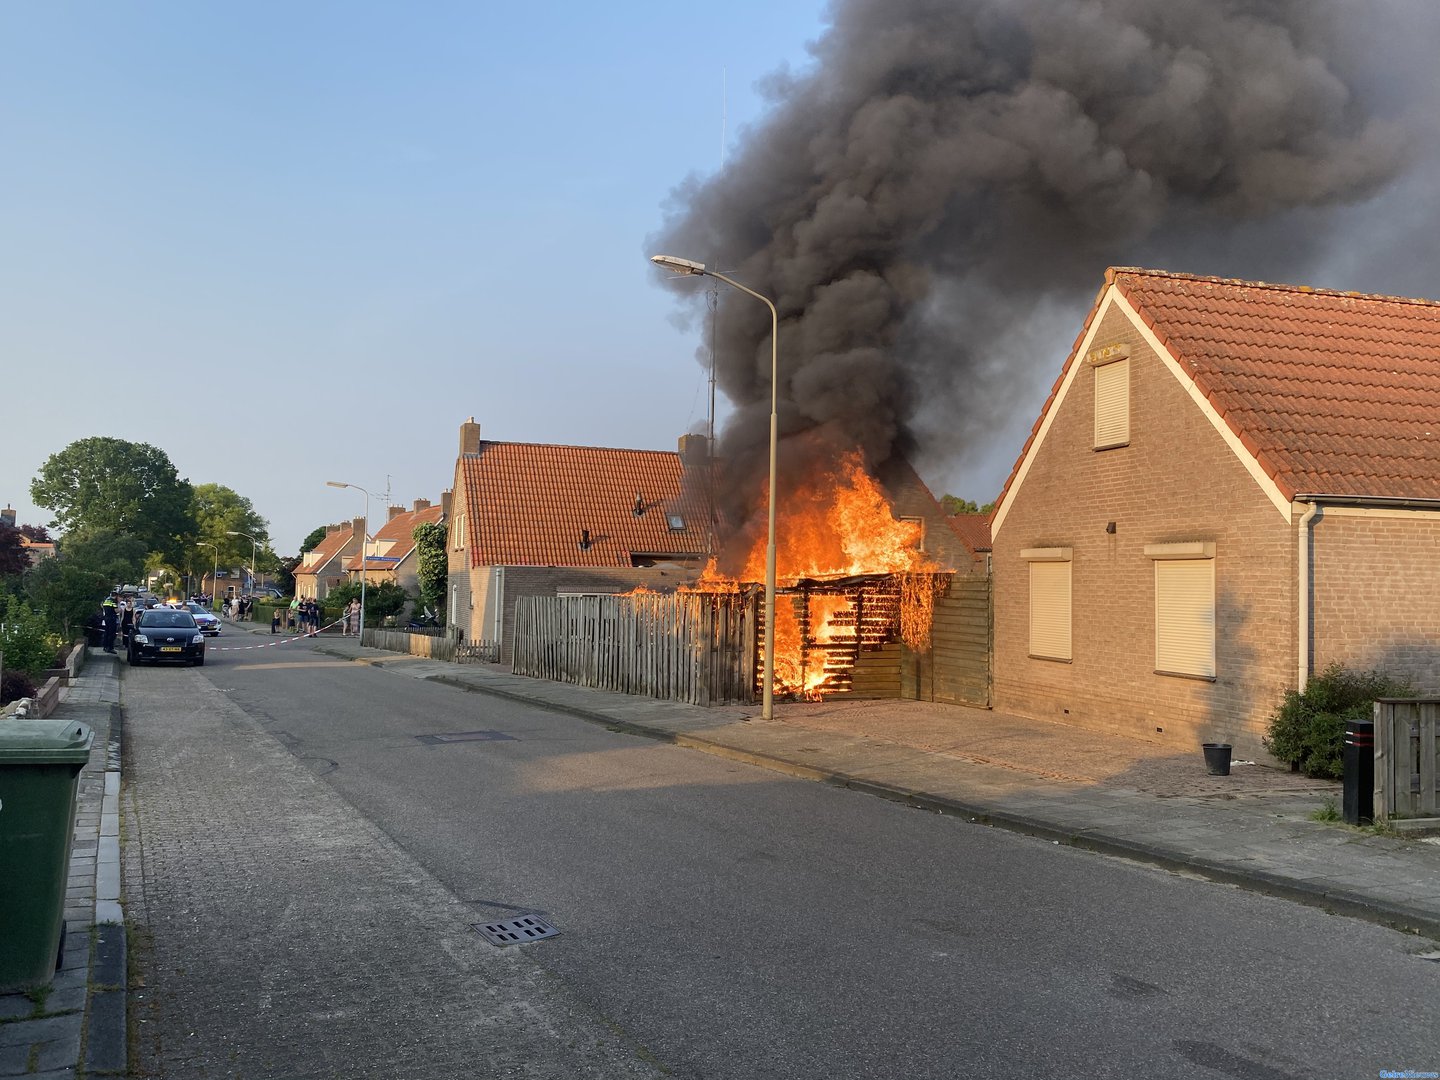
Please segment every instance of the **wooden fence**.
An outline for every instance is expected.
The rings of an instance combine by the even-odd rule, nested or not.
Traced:
[[[641,594],[635,595],[564,597],[520,597],[515,608],[513,670],[516,674],[700,705],[753,703],[756,677],[756,597],[752,594]]]
[[[368,628],[363,631],[361,642],[365,646],[438,660],[455,661],[456,643],[453,638],[421,634],[412,634],[404,630],[374,629]]]
[[[1433,817],[1440,813],[1440,799],[1437,795],[1437,757],[1440,753],[1437,722],[1440,717],[1440,699],[1380,699],[1374,704],[1375,764],[1375,809],[1379,817]]]

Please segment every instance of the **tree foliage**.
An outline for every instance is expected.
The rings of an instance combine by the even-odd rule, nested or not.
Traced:
[[[180,478],[165,452],[148,444],[98,436],[79,440],[49,457],[31,483],[31,499],[55,515],[54,523],[69,537],[106,528],[129,533],[142,540],[147,550],[164,554],[171,562],[179,562],[196,529],[192,511],[193,490],[189,482]]]
[[[940,500],[942,507],[947,514],[988,514],[992,512],[995,506],[994,502],[978,505],[974,501],[961,498],[947,493]]]
[[[25,577],[25,590],[33,607],[42,612],[51,629],[60,633],[69,641],[114,586],[139,581],[148,556],[143,542],[127,534],[101,529],[72,539],[68,537],[61,542],[56,556],[38,563]]]
[[[20,671],[32,677],[38,676],[53,664],[60,642],[50,631],[45,619],[24,600],[7,596],[3,601],[3,609],[0,613],[0,650],[5,668]]]
[[[227,567],[250,564],[253,550],[252,541],[243,535],[235,536],[230,533],[244,533],[260,541],[260,549],[255,555],[257,567],[273,560],[274,554],[269,549],[268,522],[256,512],[251,501],[228,487],[217,483],[205,483],[194,487],[193,512],[197,528],[197,544],[216,544],[220,565]],[[204,552],[214,555],[209,547],[203,547]]]
[[[23,536],[21,530],[0,521],[0,577],[8,577],[22,574],[29,566],[29,554],[22,542]]]
[[[445,607],[444,603],[448,580],[447,530],[444,525],[433,522],[426,522],[415,527],[412,536],[416,543],[418,578],[421,605],[443,619]]]
[[[327,534],[327,530],[326,526],[322,525],[311,531],[304,539],[301,543],[299,551],[302,556],[306,553],[314,549],[324,539]]]
[[[385,618],[399,614],[411,598],[404,588],[391,581],[367,584],[364,598],[366,626],[376,626]],[[327,607],[344,606],[352,599],[360,599],[362,585],[357,581],[350,581],[330,589],[324,602]]]

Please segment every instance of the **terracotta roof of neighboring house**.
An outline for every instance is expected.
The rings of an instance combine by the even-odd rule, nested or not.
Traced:
[[[394,515],[372,537],[371,547],[379,547],[382,542],[393,542],[383,557],[388,561],[377,562],[381,557],[372,554],[366,557],[369,569],[391,568],[401,562],[413,552],[416,546],[412,535],[415,528],[422,523],[439,523],[443,515],[443,507],[437,504],[417,511],[411,510]],[[361,569],[361,557],[357,553],[347,558],[342,566],[346,571]]]
[[[949,516],[949,523],[971,549],[978,552],[992,551],[989,513],[963,513]]]
[[[1326,494],[1379,499],[1440,499],[1440,302],[1198,276],[1132,268],[1112,268],[1005,486],[1008,493],[1111,286],[1128,302],[1287,499],[1303,494]]]
[[[317,576],[324,567],[341,552],[354,535],[353,526],[348,526],[328,534],[309,553],[317,556],[309,566],[301,565],[296,567],[293,572],[293,576]]]
[[[466,539],[471,565],[632,566],[632,555],[698,555],[706,550],[706,522],[702,495],[684,494],[681,456],[676,452],[481,441],[478,452],[461,456],[456,483],[464,486]],[[668,517],[677,514],[684,527],[672,528]],[[582,530],[589,530],[589,547],[581,549]],[[637,494],[643,501],[643,513],[635,515]]]

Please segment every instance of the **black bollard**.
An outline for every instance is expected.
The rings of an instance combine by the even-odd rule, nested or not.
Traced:
[[[1343,746],[1343,801],[1342,814],[1344,822],[1354,825],[1371,823],[1373,819],[1374,787],[1374,722],[1367,719],[1346,722]]]

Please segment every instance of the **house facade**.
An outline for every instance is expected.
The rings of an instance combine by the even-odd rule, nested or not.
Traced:
[[[511,660],[515,604],[520,596],[625,593],[642,586],[670,591],[697,578],[707,554],[709,526],[701,477],[706,466],[705,440],[687,436],[678,452],[481,441],[480,427],[473,418],[460,426],[449,537],[449,589],[446,623],[463,633],[465,641],[498,643],[502,663]]]
[[[366,542],[363,561],[358,551],[344,559],[342,565],[350,580],[359,581],[362,571],[369,585],[392,582],[404,588],[413,601],[419,601],[419,560],[413,533],[418,526],[429,523],[442,524],[447,523],[451,502],[451,493],[447,491],[442,494],[440,502],[432,504],[428,499],[416,499],[409,509],[402,505],[388,507],[386,523]]]
[[[996,709],[1177,742],[1228,741],[1240,755],[1261,758],[1266,719],[1285,693],[1334,661],[1409,678],[1422,693],[1440,692],[1440,564],[1433,558],[1440,532],[1440,399],[1440,304],[1131,269],[1112,269],[991,516],[994,608],[993,700]]]
[[[298,598],[323,600],[330,590],[346,580],[344,561],[347,556],[358,554],[366,534],[365,518],[326,525],[326,536],[314,548],[303,555],[301,563],[294,570],[295,594]]]

